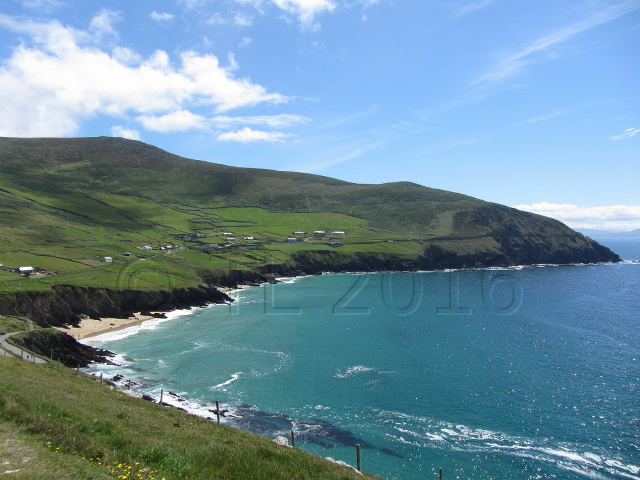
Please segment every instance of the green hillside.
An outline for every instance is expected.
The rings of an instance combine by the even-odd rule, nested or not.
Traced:
[[[46,290],[56,284],[149,290],[196,285],[238,273],[275,274],[357,269],[364,270],[463,267],[522,264],[592,262],[617,260],[615,254],[557,221],[462,195],[405,182],[363,186],[316,175],[234,167],[182,158],[140,142],[116,138],[102,137],[74,139],[26,139],[0,138],[0,265],[0,291]],[[25,265],[47,272],[26,277],[12,271]]]
[[[337,479],[374,478],[359,475],[350,468],[339,466],[299,450],[276,445],[272,440],[228,427],[178,410],[128,396],[96,379],[63,367],[59,369],[0,356],[0,439],[0,459],[7,478],[30,480],[69,479],[136,479],[147,480],[204,479]]]

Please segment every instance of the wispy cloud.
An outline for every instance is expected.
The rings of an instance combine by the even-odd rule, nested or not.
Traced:
[[[458,18],[469,14],[481,9],[493,3],[496,0],[483,0],[475,2],[463,6],[454,11],[454,17]]]
[[[525,123],[537,123],[547,121],[564,115],[568,112],[564,110],[558,110],[550,114],[538,117],[532,118],[526,121]]]
[[[526,205],[516,205],[514,208],[535,213],[542,215],[551,217],[561,221],[573,228],[583,228],[626,231],[640,228],[640,205],[619,205],[586,207],[582,207],[572,204],[559,204],[544,202]]]
[[[217,140],[224,141],[232,141],[245,143],[256,142],[282,142],[287,138],[293,135],[292,134],[280,132],[271,132],[255,130],[248,127],[246,127],[238,131],[221,133],[217,138]]]
[[[241,116],[237,117],[223,116],[217,116],[212,118],[213,123],[220,127],[224,126],[241,125],[257,125],[268,126],[272,128],[286,128],[298,125],[308,124],[311,120],[309,118],[293,114],[279,114],[281,115],[265,116]]]
[[[608,137],[613,141],[617,141],[625,139],[630,138],[640,133],[640,129],[636,128],[627,128],[622,134],[615,136]]]
[[[160,13],[153,11],[150,15],[150,19],[151,17],[154,21],[161,22],[166,22],[173,19],[175,15],[166,12]]]
[[[609,7],[599,11],[578,22],[539,38],[535,40],[525,47],[514,53],[508,55],[503,58],[490,70],[472,82],[470,86],[479,86],[492,84],[501,81],[518,73],[525,67],[538,59],[537,55],[585,31],[611,21],[636,10],[640,9],[640,0],[630,0]]]

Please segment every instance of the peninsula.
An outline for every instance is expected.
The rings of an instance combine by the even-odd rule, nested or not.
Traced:
[[[274,280],[280,276],[348,271],[423,270],[541,264],[564,264],[620,261],[615,253],[555,220],[459,194],[405,182],[376,185],[356,184],[317,175],[235,167],[183,158],[138,141],[107,137],[92,138],[38,139],[0,138],[0,314],[27,316],[42,327],[76,324],[84,317],[130,318],[136,312],[162,311],[230,300],[219,288]]]

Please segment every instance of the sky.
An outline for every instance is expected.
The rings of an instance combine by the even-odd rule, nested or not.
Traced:
[[[640,228],[640,0],[128,0],[0,0],[0,137],[64,137],[119,136],[146,142],[181,156],[236,166],[307,172],[359,183],[409,181],[555,217],[575,228],[630,230]]]

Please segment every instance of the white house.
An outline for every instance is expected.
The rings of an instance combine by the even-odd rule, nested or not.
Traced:
[[[303,235],[306,233],[301,231],[297,231],[293,233],[296,235]]]
[[[230,236],[235,235],[231,232],[222,232],[221,235],[224,236]]]
[[[244,240],[255,240],[253,236],[246,236],[245,235]]]
[[[334,234],[343,235],[346,233],[343,231],[336,231],[332,232]]]
[[[102,258],[103,262],[107,263],[111,263],[113,262],[113,258],[109,256],[106,256]]]
[[[33,267],[20,267],[17,269],[18,273],[22,274],[29,273],[29,274],[33,273],[34,269]]]
[[[142,246],[144,247],[139,247],[141,250],[146,251],[151,251],[152,249],[152,247],[150,246]]]
[[[298,241],[298,239],[296,238],[289,238],[288,237],[287,242],[292,243],[294,243]]]
[[[314,234],[318,234],[322,235],[326,233],[325,232],[324,230],[318,230],[314,231]]]

